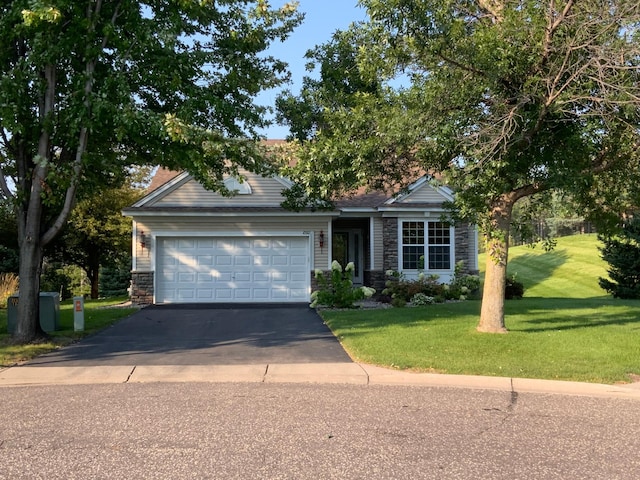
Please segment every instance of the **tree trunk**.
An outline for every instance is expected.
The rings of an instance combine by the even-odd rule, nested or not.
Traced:
[[[88,269],[88,276],[91,286],[90,299],[99,299],[99,269],[100,267],[98,258],[94,259],[91,259],[91,264]]]
[[[46,90],[41,100],[39,117],[42,127],[38,142],[37,156],[29,158],[22,143],[19,168],[22,181],[19,185],[19,194],[23,195],[18,206],[18,237],[20,249],[19,285],[19,301],[17,311],[17,322],[14,338],[17,343],[28,343],[47,336],[40,326],[39,313],[40,276],[42,263],[44,242],[41,233],[41,226],[43,210],[43,201],[41,196],[45,187],[48,169],[47,162],[51,155],[50,132],[44,125],[52,113],[55,100],[56,70],[54,65],[46,65],[42,76],[46,81]],[[29,176],[29,167],[33,169]]]
[[[487,257],[480,320],[477,328],[478,332],[497,333],[508,333],[505,325],[504,312],[509,233],[513,205],[515,201],[504,195],[491,206],[491,231],[485,234],[486,244],[486,253]]]
[[[19,293],[19,301],[17,311],[17,323],[14,335],[14,340],[19,343],[28,343],[48,336],[41,328],[39,320],[39,308],[40,278],[42,259],[42,250],[39,235],[25,236],[20,243],[20,255],[19,276],[20,280]],[[35,224],[39,226],[39,221]]]

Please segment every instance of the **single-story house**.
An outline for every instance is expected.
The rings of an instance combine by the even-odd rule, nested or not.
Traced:
[[[133,219],[132,301],[137,304],[196,303],[226,303],[309,302],[315,283],[315,270],[330,270],[332,261],[355,263],[354,284],[371,286],[381,293],[386,280],[385,272],[392,270],[401,272],[408,278],[416,278],[419,272],[438,275],[443,283],[451,280],[456,262],[464,261],[465,270],[476,273],[478,244],[476,227],[465,224],[454,226],[442,221],[443,202],[452,200],[454,194],[449,188],[435,185],[425,176],[398,195],[390,196],[379,193],[367,193],[340,200],[332,211],[309,209],[297,212],[284,209],[282,191],[292,185],[286,178],[266,177],[242,171],[246,181],[240,182],[231,176],[224,181],[228,189],[237,191],[235,196],[226,197],[206,189],[188,174],[159,170],[147,196],[122,212]]]

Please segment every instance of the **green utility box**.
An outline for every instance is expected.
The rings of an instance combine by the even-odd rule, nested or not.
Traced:
[[[39,308],[40,326],[46,332],[56,331],[59,327],[60,315],[60,295],[56,292],[40,292]],[[17,312],[19,301],[19,295],[11,295],[7,302],[7,319],[8,333],[13,334],[17,325]]]

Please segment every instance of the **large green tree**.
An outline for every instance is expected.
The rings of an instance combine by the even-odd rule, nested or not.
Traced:
[[[485,238],[488,253],[479,332],[505,332],[504,299],[509,237],[513,208],[519,200],[550,190],[570,193],[584,214],[597,220],[613,219],[637,200],[640,177],[639,159],[640,133],[640,4],[635,0],[470,0],[360,0],[370,16],[367,22],[352,27],[350,37],[358,40],[352,45],[362,78],[379,78],[384,86],[378,92],[365,91],[350,95],[350,103],[324,104],[321,126],[301,144],[301,163],[294,172],[313,194],[328,195],[362,185],[378,186],[397,185],[412,179],[412,172],[440,172],[457,191],[454,215],[478,223]],[[317,98],[305,91],[297,99]]]
[[[264,53],[271,43],[284,39],[301,20],[294,3],[274,10],[266,0],[199,1],[195,0],[15,0],[0,5],[0,193],[14,201],[20,246],[20,300],[15,335],[17,341],[30,341],[41,334],[38,321],[39,276],[44,247],[56,237],[66,223],[76,199],[90,197],[97,186],[120,174],[128,163],[151,163],[189,171],[209,188],[221,188],[223,174],[237,172],[238,165],[258,172],[266,168],[263,154],[254,140],[258,128],[265,126],[265,108],[255,105],[255,96],[263,89],[276,87],[287,79],[286,64]]]

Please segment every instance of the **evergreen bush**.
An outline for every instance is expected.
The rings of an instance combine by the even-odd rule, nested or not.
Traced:
[[[100,269],[100,279],[99,284],[100,296],[104,298],[119,296],[124,296],[128,294],[128,290],[131,282],[131,268],[129,264],[119,264],[112,266],[105,266]]]
[[[624,222],[619,236],[599,237],[605,245],[600,249],[602,258],[611,266],[608,270],[610,279],[599,278],[599,285],[605,290],[617,298],[628,299],[635,299],[640,298],[640,218],[633,218]]]

